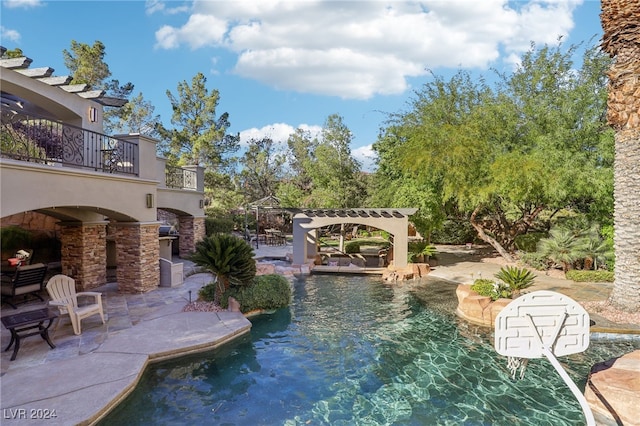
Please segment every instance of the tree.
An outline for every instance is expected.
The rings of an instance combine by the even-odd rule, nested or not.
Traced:
[[[290,135],[287,141],[288,148],[286,157],[285,174],[277,190],[276,194],[280,201],[282,207],[308,207],[309,197],[311,193],[312,183],[312,179],[308,172],[312,166],[315,150],[319,143],[317,139],[312,137],[309,131],[298,128],[294,133]]]
[[[640,60],[639,56],[640,34],[638,30],[638,17],[640,17],[640,3],[634,0],[602,0],[601,20],[604,33],[602,40],[602,49],[615,60],[609,70],[608,101],[607,120],[615,131],[615,155],[614,178],[615,198],[614,221],[614,239],[616,260],[614,286],[610,299],[611,304],[628,312],[637,312],[640,308],[640,218],[640,171],[637,166],[640,162],[640,78]]]
[[[202,165],[210,171],[220,172],[229,165],[228,155],[238,150],[239,146],[239,135],[230,135],[226,133],[230,125],[226,111],[217,118],[216,111],[220,97],[217,89],[209,91],[206,87],[207,80],[201,72],[194,76],[190,85],[185,81],[179,83],[177,87],[177,97],[167,90],[167,95],[171,103],[173,114],[170,122],[176,127],[168,129],[162,125],[158,126],[159,135],[166,141],[168,148],[165,154],[169,163],[184,165]]]
[[[104,90],[109,97],[127,100],[133,91],[134,85],[129,82],[122,85],[117,79],[107,80],[111,75],[108,65],[104,60],[106,49],[103,43],[96,40],[92,46],[72,40],[71,51],[63,50],[63,54],[65,65],[71,73],[74,84],[86,84],[90,89],[99,90]],[[126,128],[128,126],[124,123],[129,117],[127,111],[117,107],[105,107],[103,116],[104,126],[106,130]]]
[[[550,230],[550,237],[539,240],[538,250],[542,255],[554,262],[562,264],[563,272],[567,272],[571,264],[580,258],[582,254],[580,247],[581,241],[574,231],[563,227],[555,227]]]
[[[403,143],[401,132],[396,126],[391,125],[385,129],[374,144],[373,148],[377,153],[377,171],[373,176],[367,204],[373,207],[395,207],[400,208],[415,207],[419,210],[412,216],[411,220],[419,233],[430,242],[431,231],[440,227],[446,217],[442,199],[442,180],[434,173],[426,173],[424,169],[411,170],[403,165],[396,153],[396,148]]]
[[[553,47],[533,48],[522,57],[522,66],[511,75],[502,75],[495,88],[490,87],[481,79],[475,82],[469,74],[461,71],[447,81],[437,76],[417,93],[409,111],[390,118],[394,148],[385,150],[383,160],[394,167],[406,168],[420,185],[409,182],[439,200],[443,208],[465,213],[480,239],[490,244],[506,259],[511,261],[515,238],[540,225],[540,216],[552,217],[561,209],[572,209],[586,215],[594,198],[603,199],[611,182],[610,141],[611,136],[603,126],[602,118],[605,106],[605,95],[601,73],[607,67],[607,58],[595,49],[585,49],[582,68],[575,70],[572,59],[575,47],[563,51],[560,45]]]
[[[197,243],[195,252],[191,257],[192,261],[198,265],[203,267],[208,271],[216,275],[214,303],[220,305],[220,296],[231,286],[249,286],[256,274],[256,264],[252,247],[244,240],[230,234],[214,234]]]
[[[74,84],[87,84],[90,88],[97,89],[104,89],[104,81],[112,75],[108,66],[104,60],[106,53],[105,45],[99,41],[95,41],[93,46],[73,40],[71,40],[71,51],[63,50],[64,61],[65,65],[72,75]]]
[[[134,97],[120,109],[119,120],[105,122],[104,128],[108,134],[127,133],[137,133],[155,138],[159,137],[159,133],[157,129],[161,122],[159,115],[154,115],[155,107],[143,98],[141,91],[137,96]]]
[[[361,206],[362,201],[366,198],[366,189],[362,184],[360,177],[360,164],[351,156],[350,144],[353,138],[352,133],[344,123],[341,116],[334,114],[326,118],[321,135],[321,139],[314,152],[314,158],[307,162],[307,168],[306,173],[310,176],[312,184],[309,207],[338,208],[349,208]]]
[[[251,139],[248,143],[247,150],[239,161],[243,168],[240,173],[241,186],[247,201],[251,202],[272,195],[276,194],[277,187],[283,173],[283,166],[286,160],[284,155],[275,151],[274,143],[272,139],[266,137],[259,140]]]

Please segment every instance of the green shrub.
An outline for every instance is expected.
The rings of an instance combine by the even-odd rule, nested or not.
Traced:
[[[548,262],[547,257],[543,254],[539,252],[525,252],[521,254],[520,259],[523,262],[527,265],[537,270],[544,270],[548,269]]]
[[[207,236],[209,236],[218,233],[229,233],[233,232],[234,228],[234,222],[232,218],[220,217],[205,217],[205,232]]]
[[[610,271],[606,271],[600,270],[596,271],[590,270],[570,270],[565,273],[566,278],[576,282],[614,282],[614,273]]]
[[[532,285],[536,277],[532,272],[525,268],[521,268],[509,266],[502,267],[495,277],[507,284],[512,291],[516,292]]]
[[[215,299],[216,288],[217,286],[216,282],[210,282],[210,283],[203,286],[198,292],[199,298],[205,301],[209,302],[213,302]]]
[[[489,279],[476,279],[470,288],[477,293],[482,296],[490,296],[493,290],[494,286],[494,281]]]
[[[240,304],[242,313],[258,310],[269,310],[289,306],[292,294],[290,282],[283,276],[275,274],[255,276],[253,283],[249,286],[243,287],[230,287],[223,295],[221,301],[221,306],[227,309],[229,296],[235,298]]]
[[[345,244],[344,252],[348,254],[359,253],[362,242],[356,241],[351,241]]]
[[[511,298],[512,294],[512,291],[509,286],[503,283],[497,282],[487,279],[476,279],[470,288],[477,293],[482,296],[490,297],[494,301],[500,298]]]

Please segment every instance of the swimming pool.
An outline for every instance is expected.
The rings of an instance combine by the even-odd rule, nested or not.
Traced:
[[[512,381],[507,374],[506,360],[495,352],[490,330],[468,324],[455,317],[455,285],[432,279],[390,286],[377,277],[315,275],[294,280],[294,301],[290,307],[252,319],[253,327],[250,334],[213,351],[149,366],[136,390],[100,424],[134,424],[305,425],[575,425],[584,423],[581,407],[551,365],[544,359],[530,361],[524,381]],[[638,349],[640,342],[617,341],[607,342],[593,342],[585,353],[559,358],[573,380],[583,389],[591,364]]]

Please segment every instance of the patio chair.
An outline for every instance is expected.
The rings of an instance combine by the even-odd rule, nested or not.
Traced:
[[[43,301],[42,297],[38,294],[43,288],[45,278],[47,271],[47,265],[40,263],[32,265],[20,266],[16,267],[15,272],[10,275],[2,275],[1,293],[4,301],[15,309],[17,308],[15,304],[5,299],[8,298],[14,299],[18,296],[23,296],[23,302],[26,303],[28,301],[27,296],[32,295]]]
[[[75,335],[81,335],[81,320],[94,315],[99,314],[104,325],[105,321],[101,297],[101,293],[97,292],[76,292],[75,280],[65,275],[59,274],[52,277],[45,286],[52,300],[48,303],[59,308],[61,315],[65,314],[69,314]],[[78,306],[78,298],[83,296],[93,297],[94,303]]]

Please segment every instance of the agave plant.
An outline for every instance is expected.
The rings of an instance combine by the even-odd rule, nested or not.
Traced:
[[[499,272],[494,276],[498,279],[506,283],[513,292],[514,295],[519,294],[520,290],[528,287],[532,285],[535,279],[535,274],[525,268],[520,268],[513,266],[507,266],[501,268]]]
[[[197,243],[195,252],[191,257],[192,261],[217,276],[216,287],[214,297],[214,303],[219,304],[221,296],[231,285],[239,286],[250,285],[256,274],[256,264],[253,258],[254,254],[252,247],[244,240],[229,234],[214,234]]]

